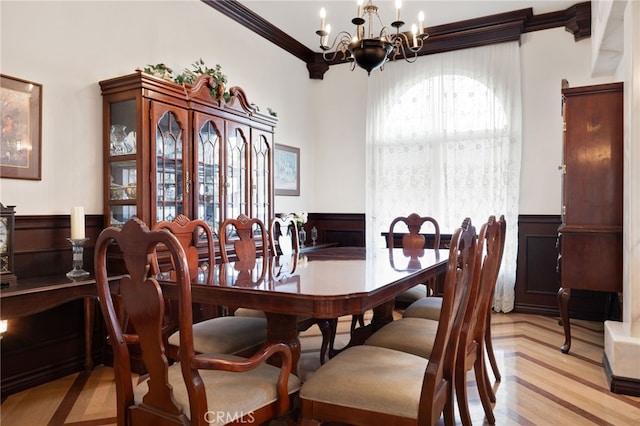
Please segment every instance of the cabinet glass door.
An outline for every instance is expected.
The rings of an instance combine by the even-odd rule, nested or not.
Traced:
[[[271,166],[270,168],[272,151],[265,135],[255,131],[255,134],[251,149],[251,172],[252,178],[251,197],[252,203],[251,210],[251,215],[260,219],[267,225],[270,219],[270,186],[271,178],[270,174]]]
[[[221,136],[222,121],[197,113],[193,115],[197,131],[196,162],[195,168],[197,175],[194,189],[196,193],[196,204],[197,218],[204,220],[209,226],[216,238],[222,218],[220,186],[221,170],[221,151],[222,147]]]
[[[109,146],[106,152],[107,158],[107,167],[109,175],[109,185],[106,198],[108,213],[107,226],[120,226],[137,214],[137,196],[138,192],[137,165],[136,155],[138,148],[136,132],[136,102],[134,98],[122,101],[110,102],[108,113],[108,126]]]
[[[247,184],[248,156],[249,143],[247,138],[248,134],[247,130],[235,125],[230,125],[226,141],[226,154],[225,165],[226,169],[225,178],[225,189],[226,217],[235,218],[242,214],[249,215],[247,202],[248,192]]]
[[[156,119],[154,129],[155,144],[156,188],[155,194],[156,214],[156,221],[171,221],[179,214],[188,214],[185,210],[185,186],[186,178],[185,174],[184,143],[187,113],[182,110],[173,110],[169,107],[156,103],[153,108]]]

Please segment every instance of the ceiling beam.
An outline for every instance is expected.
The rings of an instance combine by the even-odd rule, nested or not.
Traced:
[[[591,2],[587,1],[572,6],[562,11],[534,15],[531,8],[524,9],[461,21],[453,23],[425,28],[425,30],[430,36],[418,54],[420,56],[510,41],[519,41],[522,33],[548,29],[565,26],[565,30],[573,34],[575,41],[590,37],[591,33]],[[240,3],[236,0],[201,0],[208,5],[305,62],[311,79],[322,79],[329,66],[349,62],[339,57],[331,61],[325,61],[321,53],[313,51]]]

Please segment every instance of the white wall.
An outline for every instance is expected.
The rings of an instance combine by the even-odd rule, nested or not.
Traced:
[[[322,80],[310,80],[304,63],[197,0],[176,1],[106,2],[27,2],[3,0],[0,4],[0,68],[3,73],[43,84],[42,181],[0,179],[0,202],[17,205],[18,214],[67,214],[72,205],[84,205],[88,214],[102,214],[102,107],[98,81],[132,72],[135,68],[162,62],[178,70],[202,57],[208,65],[221,64],[230,84],[241,86],[251,101],[265,110],[269,106],[279,114],[276,142],[301,148],[301,197],[276,197],[275,211],[297,211],[363,213],[365,209],[365,117],[367,76],[363,70],[349,71],[349,65],[332,66]],[[561,161],[560,83],[565,77],[573,87],[614,81],[610,78],[590,78],[590,39],[574,43],[573,36],[562,28],[523,34],[522,41],[524,133],[521,214],[560,214],[560,177],[557,168]],[[428,55],[418,60],[431,60]]]
[[[520,214],[561,214],[561,175],[558,168],[562,163],[562,146],[563,138],[561,108],[561,80],[567,79],[571,87],[575,87],[612,82],[612,77],[591,78],[591,38],[575,42],[573,36],[563,28],[554,29],[523,34],[521,44],[523,116],[523,137]]]
[[[43,87],[42,149],[42,181],[0,179],[0,201],[6,205],[16,205],[17,215],[68,214],[72,205],[84,205],[87,214],[102,214],[102,101],[98,81],[130,73],[139,67],[162,62],[179,71],[201,57],[207,65],[221,64],[230,84],[242,87],[250,100],[265,112],[268,106],[278,113],[279,122],[276,132],[276,142],[301,147],[303,166],[302,197],[276,197],[276,211],[298,210],[311,204],[312,190],[312,130],[313,124],[310,107],[312,85],[303,62],[197,0],[177,1],[103,2],[52,1],[32,2],[2,0],[0,4],[0,69],[3,74],[41,83]]]

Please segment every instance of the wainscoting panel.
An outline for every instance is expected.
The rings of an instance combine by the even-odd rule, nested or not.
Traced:
[[[520,312],[544,315],[559,316],[559,310],[557,300],[557,295],[560,285],[559,275],[556,269],[558,252],[556,245],[557,237],[557,229],[561,222],[560,215],[520,215],[518,223],[519,227],[517,273],[515,291],[515,311]],[[611,304],[611,294],[601,292],[573,290],[569,308],[570,318],[601,321],[610,316],[615,316],[616,307]]]
[[[307,234],[307,244],[311,244],[311,230],[314,225],[318,231],[318,244],[329,243],[335,243],[339,246],[347,246],[364,247],[366,238],[365,227],[365,214],[347,214],[343,213],[339,214],[329,213],[310,213],[308,222],[304,227]]]

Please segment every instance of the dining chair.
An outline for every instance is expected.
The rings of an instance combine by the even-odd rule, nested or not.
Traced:
[[[291,216],[276,216],[270,221],[268,234],[269,238],[270,255],[288,258],[295,258],[296,264],[300,251],[298,229],[296,222]],[[322,339],[320,353],[320,363],[324,364],[330,345],[332,348],[332,339],[335,335],[332,332],[332,324],[330,320],[322,319],[316,319],[312,317],[299,317],[297,323],[299,332],[304,332],[314,325],[318,325],[322,335]],[[264,318],[264,311],[245,308],[239,308],[235,310],[234,316],[251,316]],[[293,272],[290,267],[288,272]]]
[[[438,249],[440,245],[440,231],[438,223],[433,217],[421,217],[418,213],[413,213],[406,217],[401,216],[393,219],[390,225],[387,237],[387,246],[390,250],[395,247],[395,227],[400,223],[404,223],[409,232],[404,234],[401,241],[401,245],[404,250],[411,250],[415,252],[420,249],[424,249],[426,240],[424,235],[420,234],[423,224],[428,223],[432,223],[434,230],[434,240],[433,247]],[[435,277],[428,282],[417,285],[396,296],[395,301],[397,307],[404,308],[415,301],[425,297],[434,291]],[[353,333],[358,324],[364,327],[364,314],[358,314],[352,316],[350,332]]]
[[[487,222],[481,226],[476,247],[475,263],[468,305],[464,316],[455,368],[455,388],[462,424],[467,425],[471,424],[467,398],[466,375],[467,371],[474,370],[478,392],[489,424],[495,423],[491,402],[495,402],[495,396],[490,385],[484,359],[484,344],[487,321],[487,313],[491,303],[491,298],[497,277],[503,246],[502,224],[495,220],[495,216],[490,216]],[[405,317],[384,327],[369,338],[364,344],[380,346],[403,351],[427,358],[429,357],[434,340],[434,333],[441,316],[436,319],[415,317]]]
[[[302,386],[300,391],[301,411],[301,426],[316,425],[323,421],[363,425],[393,424],[398,425],[436,425],[443,413],[446,425],[454,425],[453,380],[453,371],[462,321],[468,298],[475,253],[475,230],[466,219],[463,227],[456,229],[452,235],[444,282],[444,299],[442,307],[443,317],[438,323],[433,348],[429,359],[383,347],[368,345],[353,346],[344,350],[321,366]]]
[[[234,254],[237,259],[245,262],[254,261],[258,256],[258,245],[255,240],[261,241],[260,250],[265,256],[269,251],[268,234],[264,224],[259,218],[251,218],[241,213],[237,218],[228,218],[221,223],[219,233],[219,243],[222,262],[228,263],[230,258],[229,245],[232,245]]]
[[[300,380],[292,373],[292,358],[290,349],[282,343],[266,345],[252,357],[246,358],[231,355],[197,354],[193,346],[191,281],[186,253],[176,236],[164,230],[152,231],[138,218],[132,218],[121,227],[109,227],[101,232],[95,244],[94,261],[98,299],[105,320],[109,342],[113,349],[116,391],[117,425],[198,425],[223,424],[228,422],[261,424],[275,418],[286,416],[299,388]],[[153,273],[156,249],[160,243],[166,251],[173,266],[179,309],[178,319],[180,334],[179,361],[170,365],[161,333],[165,302],[160,284]],[[129,333],[121,326],[120,317],[114,305],[108,281],[107,251],[116,244],[122,252],[122,263],[125,270],[119,284],[119,294],[122,306],[135,332]],[[133,343],[139,343],[146,374],[133,386],[129,348]],[[278,368],[266,363],[274,354],[282,363]]]
[[[194,323],[192,329],[195,352],[204,353],[233,354],[244,356],[250,356],[267,342],[266,320],[258,318],[247,318],[228,316],[219,316],[217,312],[215,317],[203,319]],[[173,221],[162,221],[155,224],[152,230],[165,230],[175,235],[182,247],[187,257],[187,265],[192,279],[196,278],[198,274],[202,275],[198,284],[212,285],[214,281],[214,265],[215,259],[213,235],[208,225],[201,219],[191,219],[181,214],[175,217]],[[169,353],[175,357],[181,340],[179,330],[169,336],[168,341],[170,346]],[[198,251],[198,244],[206,244],[207,260],[208,264],[203,268]],[[170,262],[165,268],[171,268],[169,275],[175,275],[175,267]],[[160,248],[155,258],[161,257],[163,252]]]
[[[399,224],[404,223],[409,231],[402,236],[401,245],[403,249],[415,250],[424,248],[426,239],[420,232],[428,224],[432,224],[434,237],[433,248],[438,249],[440,245],[440,228],[436,219],[428,216],[421,216],[415,212],[406,217],[400,216],[393,219],[389,227],[387,246],[390,248],[394,247],[396,228]],[[425,297],[434,291],[434,278],[428,282],[415,286],[396,297],[396,306],[405,307],[417,300]]]
[[[440,308],[442,301],[441,297],[432,296],[418,300],[407,307],[403,313],[403,317],[408,317],[423,318],[435,320],[439,319]],[[491,316],[493,296],[491,296],[488,306],[486,308],[486,326],[484,342],[487,355],[495,377],[498,382],[502,379],[496,361],[492,343],[491,330]],[[503,254],[506,235],[506,220],[502,214],[498,221],[501,228],[501,237],[502,239],[499,251],[499,259],[498,264],[501,264]],[[492,401],[495,402],[495,397],[492,395]],[[494,284],[494,293],[495,291],[495,282]],[[493,395],[493,390],[490,394]]]

